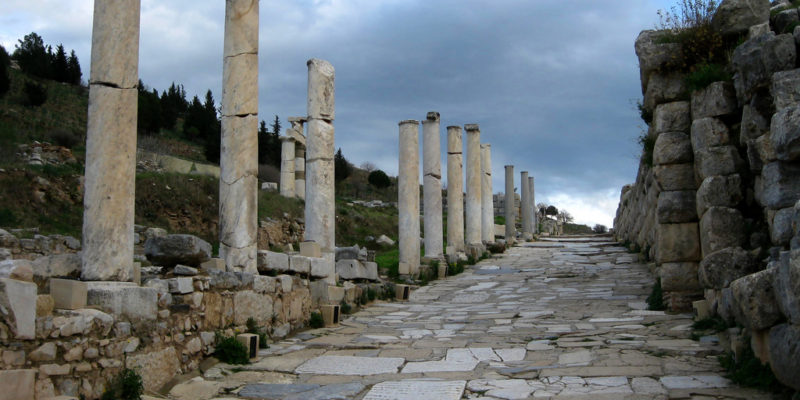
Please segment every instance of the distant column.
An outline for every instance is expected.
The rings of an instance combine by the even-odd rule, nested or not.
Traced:
[[[466,188],[466,218],[465,241],[467,245],[482,244],[482,234],[481,227],[482,216],[481,207],[482,202],[481,191],[481,165],[480,132],[478,124],[467,124],[465,128],[467,136]]]
[[[514,206],[515,202],[514,191],[514,165],[505,165],[505,197],[504,199],[505,205],[504,209],[505,213],[505,239],[508,246],[515,242],[516,233],[515,224],[515,217]]]
[[[294,196],[301,199],[305,199],[305,164],[306,144],[303,125],[306,121],[306,117],[289,117],[288,120],[292,126],[287,131],[287,136],[292,136],[295,140],[294,167]]]
[[[481,151],[481,214],[482,218],[481,229],[481,238],[484,243],[494,243],[495,232],[493,198],[491,162],[491,144],[485,143],[480,145]]]
[[[441,174],[440,116],[438,112],[429,112],[423,124],[423,156],[424,228],[425,256],[429,258],[443,258],[443,234]]]
[[[333,66],[325,60],[312,59],[307,62],[308,70],[308,101],[307,105],[308,119],[308,132],[306,140],[306,168],[305,239],[317,242],[320,246],[324,258],[333,260],[335,255],[335,221],[334,136],[335,98],[334,100],[335,74]]]
[[[399,174],[398,178],[399,248],[399,274],[404,275],[414,275],[418,273],[420,257],[419,193],[419,149],[418,138],[419,122],[415,120],[407,120],[399,122]]]
[[[256,273],[257,208],[258,78],[258,35],[259,15],[258,0],[226,0],[221,119],[220,192],[220,257],[225,260],[228,269]]]
[[[281,159],[280,182],[280,194],[285,197],[295,197],[295,139],[290,136],[281,136],[280,139],[282,144]]]
[[[465,251],[464,230],[463,178],[462,165],[462,129],[458,126],[447,126],[448,141],[447,174],[447,251],[448,255]]]
[[[133,264],[134,222],[137,122],[137,99],[140,8],[140,0],[122,0],[118,1],[95,1],[93,23],[85,170],[84,208],[82,233],[83,243],[81,278],[85,280],[101,280],[130,281],[133,277]]]
[[[537,211],[535,199],[534,180],[534,176],[529,176],[529,186],[530,206],[532,211],[531,216],[531,233],[538,233]]]
[[[522,227],[523,239],[527,239],[531,238],[531,225],[532,218],[531,214],[529,181],[527,171],[521,171],[521,186],[522,184],[521,193],[522,195],[520,205],[522,216]]]

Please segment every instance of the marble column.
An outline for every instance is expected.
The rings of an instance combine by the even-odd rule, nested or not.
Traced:
[[[480,145],[481,155],[481,215],[482,219],[481,226],[481,238],[484,243],[494,243],[495,233],[492,180],[491,161],[491,144],[485,143]]]
[[[85,173],[84,210],[82,233],[83,243],[81,279],[88,280],[130,281],[133,277],[134,193],[135,187],[138,96],[137,92],[140,14],[140,0],[105,1],[97,0],[94,4],[91,62],[90,71]]]
[[[515,223],[515,218],[516,220],[514,209],[515,202],[514,189],[514,165],[505,165],[505,196],[504,200],[505,206],[504,205],[505,227],[505,238],[507,245],[512,245],[515,241],[516,234]]]
[[[423,156],[424,228],[425,257],[435,259],[443,259],[443,232],[441,174],[440,116],[438,112],[428,112],[426,119],[423,123]]]
[[[280,179],[280,194],[285,197],[295,197],[295,139],[290,136],[281,136],[280,138],[282,145]]]
[[[306,117],[289,117],[288,120],[292,126],[287,131],[287,136],[292,136],[295,140],[295,150],[294,159],[295,163],[294,170],[294,177],[295,184],[294,194],[296,198],[305,199],[305,166],[306,162],[305,158],[306,148],[306,144],[304,132],[304,124],[306,121]]]
[[[531,233],[534,234],[538,232],[537,211],[535,199],[534,180],[534,176],[529,176],[529,188],[530,206],[532,211],[531,216]]]
[[[305,193],[306,197],[305,210],[305,240],[312,240],[320,245],[323,258],[334,260],[335,252],[335,219],[334,134],[335,100],[334,96],[335,80],[335,70],[329,62],[318,59],[312,59],[307,62],[308,70],[307,134],[306,143],[306,178]]]
[[[225,260],[228,270],[256,273],[257,231],[257,170],[258,156],[257,152],[258,110],[258,37],[259,15],[258,0],[226,0],[221,118],[220,193],[220,257]]]
[[[458,126],[447,126],[448,144],[447,171],[447,254],[450,255],[465,251],[464,230],[463,178],[462,165],[462,129]]]
[[[530,195],[528,173],[527,171],[521,171],[521,199],[520,206],[522,217],[522,232],[524,241],[531,238],[531,218]]]
[[[482,202],[481,191],[481,165],[480,132],[478,124],[467,124],[465,128],[467,136],[466,188],[466,209],[465,232],[465,241],[467,245],[478,245],[482,243],[482,233],[481,229],[482,217],[481,206]]]
[[[404,275],[416,275],[419,268],[420,252],[419,195],[419,149],[418,138],[419,122],[415,120],[407,120],[399,122],[399,159],[398,192],[399,233],[398,237],[399,243],[399,274]]]

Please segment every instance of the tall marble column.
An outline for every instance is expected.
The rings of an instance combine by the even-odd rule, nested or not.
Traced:
[[[415,120],[407,120],[399,122],[399,160],[398,193],[399,233],[398,237],[399,243],[399,274],[404,275],[416,275],[419,269],[420,253],[419,194],[419,149],[418,138],[419,122]]]
[[[440,116],[438,112],[428,112],[426,119],[423,123],[423,155],[424,231],[425,257],[435,259],[443,258],[443,232],[442,203],[441,176]]]
[[[465,241],[467,245],[482,244],[482,236],[481,225],[482,221],[481,172],[480,130],[478,124],[466,124],[465,128],[467,135],[466,189],[466,202]]]
[[[306,117],[289,117],[288,120],[292,126],[287,131],[287,136],[292,136],[295,140],[295,149],[294,160],[295,164],[294,169],[294,187],[295,185],[294,194],[296,198],[305,199],[305,166],[306,162],[305,158],[306,148],[306,144],[304,132],[304,124],[306,121]]]
[[[530,195],[528,173],[527,171],[521,171],[521,186],[522,184],[521,193],[522,197],[521,198],[520,207],[522,215],[522,227],[523,239],[528,239],[532,237],[531,233],[531,222],[532,220],[530,202]]]
[[[101,1],[95,0],[94,7],[90,76],[85,172],[84,213],[82,230],[83,244],[81,279],[86,280],[130,281],[133,277],[133,251],[135,188],[138,94],[137,90],[140,16],[140,0]]]
[[[514,210],[515,206],[514,185],[514,165],[505,165],[505,196],[504,201],[505,205],[504,209],[505,223],[505,240],[508,245],[512,245],[515,241],[516,234],[515,223],[515,219],[516,219]]]
[[[538,232],[537,209],[535,199],[534,180],[534,176],[529,176],[529,188],[530,206],[532,211],[531,215],[531,233],[534,234]]]
[[[285,197],[295,197],[295,139],[290,136],[281,136],[280,139],[282,144],[281,159],[280,182],[280,194]]]
[[[462,165],[462,129],[458,126],[447,126],[448,141],[447,176],[447,251],[448,255],[465,251],[464,230],[463,178]]]
[[[491,159],[491,144],[485,143],[480,145],[481,153],[481,214],[482,218],[481,227],[481,238],[484,243],[494,243],[495,232],[492,182]]]
[[[225,260],[228,269],[256,273],[257,208],[258,76],[258,36],[259,14],[258,0],[226,0],[221,119],[220,192],[220,257]]]
[[[305,240],[313,240],[319,244],[324,258],[333,260],[335,255],[335,221],[334,134],[335,100],[334,96],[335,82],[335,70],[329,62],[318,59],[312,59],[307,62],[308,70],[308,95],[307,110],[308,114],[307,125],[308,132],[306,140],[306,171]]]

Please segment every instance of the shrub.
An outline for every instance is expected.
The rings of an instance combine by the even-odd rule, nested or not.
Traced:
[[[381,170],[373,170],[368,176],[368,180],[369,184],[379,189],[383,189],[391,186],[391,180],[385,172]]]
[[[253,317],[249,317],[246,322],[247,333],[254,334],[259,336],[259,348],[264,349],[269,348],[268,341],[268,336],[263,328],[258,327],[256,322]]]
[[[658,311],[662,311],[666,309],[666,306],[663,301],[663,294],[660,279],[658,277],[652,289],[651,293],[646,300],[648,306],[648,310]]]
[[[37,107],[42,105],[46,102],[47,98],[47,91],[45,87],[35,83],[31,82],[26,82],[24,86],[24,91],[26,100],[25,101],[27,105]]]
[[[494,223],[498,225],[505,225],[506,221],[505,220],[505,216],[499,215],[494,217]]]
[[[368,294],[369,293],[365,290],[362,290],[360,298],[360,304],[363,305],[367,304],[370,300]]]
[[[596,224],[593,228],[593,232],[597,234],[603,234],[608,232],[608,230],[606,226],[601,224]]]
[[[218,333],[216,338],[217,343],[215,348],[214,357],[227,364],[249,364],[249,355],[246,347],[234,337],[225,337]]]
[[[685,79],[687,87],[690,92],[704,89],[712,83],[719,81],[730,81],[732,78],[730,74],[725,70],[724,65],[703,63],[698,65],[697,65],[694,71],[690,72]]]
[[[315,329],[324,327],[324,320],[321,314],[321,313],[315,311],[310,314],[309,325],[310,327]]]
[[[68,148],[72,148],[77,145],[82,143],[83,141],[79,134],[63,129],[57,129],[50,132],[48,136],[50,141],[54,144],[64,147]]]
[[[463,272],[464,270],[465,262],[460,260],[455,263],[451,264],[448,265],[448,275],[452,276],[453,275],[457,275]]]
[[[641,160],[646,166],[651,167],[653,166],[653,155],[656,139],[654,135],[649,135],[646,131],[638,138],[638,142],[642,147]]]
[[[340,304],[340,310],[342,314],[350,314],[352,313],[352,309],[351,305],[344,300],[342,300]]]
[[[642,101],[637,101],[637,108],[639,112],[641,118],[645,123],[649,124],[652,122],[653,116],[653,111],[646,108],[643,103]]]
[[[737,384],[748,387],[753,387],[765,390],[779,391],[783,390],[782,386],[776,379],[769,365],[762,364],[760,360],[756,358],[750,346],[745,345],[737,360],[733,355],[729,353],[718,357],[721,366],[727,370],[726,377]],[[751,340],[746,340],[745,343],[749,344]]]
[[[115,376],[106,389],[101,398],[103,400],[139,400],[144,390],[141,376],[135,371],[131,369],[125,368],[119,374]]]
[[[677,7],[673,6],[670,11],[658,10],[660,21],[658,28],[666,31],[658,41],[662,43],[679,43],[682,51],[674,53],[672,60],[667,64],[667,69],[688,72],[694,72],[700,65],[711,63],[726,64],[729,56],[729,50],[740,38],[724,38],[721,33],[714,28],[711,22],[718,5],[716,0],[680,0]]]
[[[374,289],[370,288],[367,291],[367,293],[369,301],[374,301],[377,297],[377,293]]]

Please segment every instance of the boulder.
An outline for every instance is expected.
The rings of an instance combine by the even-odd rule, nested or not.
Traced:
[[[697,221],[697,216],[696,195],[694,191],[673,191],[661,192],[659,196],[656,211],[659,224],[681,223]]]
[[[9,260],[0,261],[0,278],[7,278],[29,282],[33,282],[33,273],[32,264],[29,260],[23,259]]]
[[[771,221],[769,221],[770,236],[771,240],[774,245],[784,246],[788,245],[793,236],[792,224],[792,220],[794,216],[794,207],[788,207],[777,211]]]
[[[158,351],[152,351],[148,353],[127,356],[125,363],[125,367],[139,371],[141,375],[144,389],[149,392],[156,392],[174,377],[180,370],[180,357],[175,348],[170,346]]]
[[[656,230],[656,262],[661,263],[695,261],[700,260],[700,249],[701,249],[697,223],[684,223],[680,224],[660,224]]]
[[[660,43],[659,39],[666,31],[661,31],[645,30],[640,33],[635,42],[635,51],[639,61],[642,87],[642,94],[646,94],[646,90],[649,85],[649,81],[651,76],[654,72],[667,66],[680,56],[681,49],[679,44],[675,43]]]
[[[651,112],[660,104],[677,101],[683,97],[687,91],[684,75],[678,72],[663,73],[659,72],[653,72],[650,76],[644,96],[643,106],[646,110]]]
[[[782,252],[779,259],[771,263],[770,267],[774,267],[775,271],[772,283],[779,309],[789,322],[796,325],[800,324],[800,258],[795,257],[792,259],[789,252]]]
[[[771,19],[776,32],[781,33],[791,33],[797,23],[800,22],[800,15],[798,15],[798,8],[792,8],[790,9],[777,12]]]
[[[722,116],[735,113],[738,109],[738,105],[734,87],[731,83],[719,81],[711,84],[705,88],[694,92],[691,97],[691,106],[692,118],[696,120],[701,118]]]
[[[775,298],[772,283],[775,269],[766,269],[743,277],[731,282],[730,288],[735,302],[734,313],[737,321],[753,331],[769,328],[780,320],[782,316]]]
[[[661,191],[693,190],[697,188],[695,177],[694,164],[690,163],[685,164],[657,165],[653,168],[653,174],[655,179]]]
[[[750,140],[755,139],[769,132],[770,120],[767,118],[754,106],[748,104],[743,106],[742,119],[740,127],[740,144],[742,145],[746,144]]]
[[[793,206],[800,198],[800,164],[780,161],[776,161],[767,164],[762,168],[763,191],[760,199],[762,204],[771,209],[775,210]]]
[[[6,324],[17,339],[34,339],[35,335],[36,305],[37,295],[37,287],[34,283],[5,278],[0,278],[0,315],[0,319]]]
[[[744,230],[744,219],[740,211],[736,209],[724,207],[710,207],[704,214],[700,220],[700,236],[702,247],[702,254],[705,256],[728,247],[734,247],[743,245],[747,239]]]
[[[395,243],[395,241],[385,235],[381,235],[376,239],[376,243],[380,245],[389,246],[393,246]]]
[[[797,368],[797,360],[800,360],[800,325],[791,325],[783,323],[775,326],[770,329],[769,336],[769,342],[770,366],[777,379],[784,384],[796,390],[800,390],[800,368]]]
[[[730,143],[730,138],[729,131],[725,124],[720,120],[716,118],[707,118],[696,119],[692,122],[691,129],[691,145],[695,153],[706,150],[711,147],[726,145]]]
[[[800,158],[800,103],[796,105],[780,109],[772,118],[770,130],[770,140],[774,150],[776,159],[783,161],[794,161]]]
[[[741,175],[737,174],[724,176],[712,176],[704,179],[696,193],[697,215],[701,218],[708,208],[717,206],[734,208],[743,200]]]
[[[736,35],[746,33],[751,26],[769,22],[770,14],[770,0],[722,0],[713,16],[712,23],[713,27],[725,35]]]
[[[684,133],[678,132],[665,132],[657,137],[653,152],[653,164],[658,165],[690,163],[693,161],[693,155],[691,143],[689,136]]]
[[[791,34],[779,35],[777,36],[770,32],[749,39],[735,49],[731,63],[734,73],[734,85],[739,103],[743,104],[748,103],[758,90],[762,88],[767,88],[774,73],[780,71],[794,69],[796,54],[794,38]]]
[[[171,235],[151,237],[145,243],[145,254],[149,261],[154,264],[169,267],[173,267],[177,264],[182,264],[194,267],[198,267],[202,263],[210,259],[212,247],[209,243],[195,236],[186,234],[171,234]]]
[[[290,265],[290,271],[301,274],[309,274],[310,272],[311,258],[299,255],[293,255],[289,257]]]
[[[695,153],[696,165],[700,179],[705,179],[712,176],[730,175],[738,172],[743,167],[744,163],[739,155],[738,150],[732,145],[712,147],[705,150],[699,151]]]
[[[773,98],[775,110],[781,110],[788,107],[796,106],[800,100],[800,69],[793,69],[785,71],[780,71],[773,74],[770,92]]]
[[[704,288],[721,289],[729,286],[733,281],[758,270],[759,264],[753,255],[740,247],[730,247],[715,252],[708,255],[700,262],[698,273],[699,282]]]
[[[64,278],[79,278],[81,270],[81,253],[73,254],[61,254],[38,257],[32,264],[34,277],[37,281],[45,281],[49,278],[53,277]]]
[[[688,132],[691,124],[690,103],[686,101],[681,101],[677,102],[667,103],[659,105],[655,108],[653,120],[653,129],[657,135],[666,132]]]
[[[702,289],[698,281],[698,264],[695,262],[683,262],[679,263],[665,263],[661,265],[660,275],[662,288],[665,291],[679,291],[683,292],[692,291],[698,291]]]
[[[363,262],[356,260],[341,260],[336,262],[336,272],[339,276],[340,279],[349,280],[378,280],[377,268],[377,264],[373,262]]]

